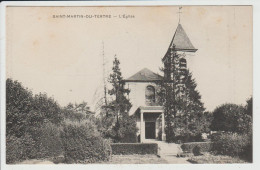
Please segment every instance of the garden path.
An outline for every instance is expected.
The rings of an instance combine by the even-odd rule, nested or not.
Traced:
[[[168,163],[173,164],[189,164],[191,163],[187,161],[188,158],[177,157],[178,154],[179,156],[182,152],[182,150],[179,144],[172,143],[168,143],[164,141],[160,141],[152,139],[147,139],[143,142],[146,143],[157,143],[159,148],[158,154],[161,158],[166,160]]]

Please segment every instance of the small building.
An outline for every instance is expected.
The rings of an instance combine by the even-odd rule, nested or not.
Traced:
[[[157,93],[159,89],[159,83],[166,77],[171,75],[164,75],[164,77],[158,74],[157,74],[146,68],[145,68],[132,76],[124,80],[125,85],[130,89],[129,99],[132,104],[132,108],[129,112],[129,115],[135,115],[137,123],[138,130],[137,134],[141,142],[145,142],[146,139],[157,139],[166,140],[165,129],[164,108],[160,102],[159,97]],[[169,47],[163,59],[164,64],[168,64],[168,59],[172,54],[172,50],[173,46],[176,53],[183,56],[179,58],[180,68],[185,70],[187,65],[184,53],[187,52],[194,52],[198,51],[195,49],[181,25],[182,24],[178,24],[178,26],[173,37]]]

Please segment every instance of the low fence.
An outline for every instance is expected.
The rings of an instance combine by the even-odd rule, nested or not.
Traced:
[[[140,154],[142,155],[147,154],[156,154],[157,156],[158,150],[158,144],[154,143],[113,143],[112,145],[111,143],[112,153],[114,155],[123,155]]]

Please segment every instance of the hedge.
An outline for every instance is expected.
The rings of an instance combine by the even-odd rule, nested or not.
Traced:
[[[252,159],[252,149],[251,151],[252,145],[252,138],[250,135],[246,134],[228,133],[224,133],[219,135],[219,137],[214,139],[213,142],[213,146],[212,150],[216,152],[218,154],[233,156],[243,156],[248,155],[246,156],[248,159]],[[251,158],[250,156],[251,154]]]
[[[140,154],[142,155],[147,154],[157,154],[158,152],[158,144],[154,143],[113,143],[112,145],[111,143],[112,153],[112,154],[117,155],[123,155]]]
[[[212,145],[212,143],[210,142],[191,142],[189,143],[183,143],[181,146],[181,147],[184,153],[185,152],[192,153],[194,148],[196,147],[196,146],[200,148],[200,152],[207,152],[211,151]]]
[[[66,121],[64,125],[63,126],[63,131],[61,131],[61,137],[64,150],[64,154],[65,162],[68,163],[92,163],[100,161],[107,161],[110,159],[111,153],[111,149],[109,141],[105,140],[101,136],[96,130],[94,126],[91,121],[85,120],[87,121],[76,122],[70,121]]]

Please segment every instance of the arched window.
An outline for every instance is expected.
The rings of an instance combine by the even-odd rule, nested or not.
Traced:
[[[146,87],[145,92],[145,96],[146,104],[149,105],[153,105],[155,102],[155,88],[152,86],[150,85]]]

